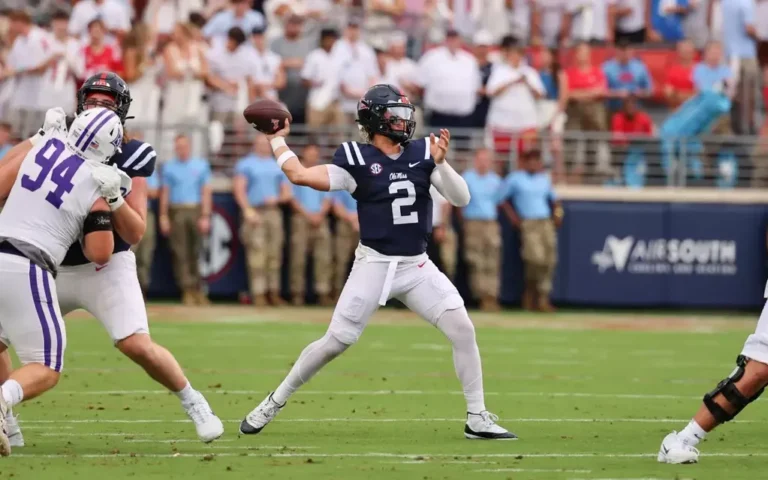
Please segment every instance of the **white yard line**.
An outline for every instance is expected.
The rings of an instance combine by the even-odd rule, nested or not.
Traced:
[[[617,393],[552,392],[486,392],[485,396],[529,397],[609,398],[614,399],[649,400],[681,400],[700,399],[701,395],[639,394]],[[451,395],[463,395],[461,391],[418,390],[353,390],[331,391],[317,391],[307,390],[297,392],[296,395],[357,396],[375,396],[398,395],[410,396]],[[117,390],[83,391],[52,390],[48,395],[92,396],[123,395],[171,395],[167,390]],[[265,395],[267,390],[202,390],[201,392],[207,394],[240,395]]]
[[[474,470],[475,472],[494,473],[500,473],[504,472],[515,473],[592,473],[592,470],[576,469],[536,469],[514,468],[499,468],[497,469],[480,469]]]
[[[250,457],[321,458],[398,458],[414,460],[419,459],[426,461],[433,459],[452,458],[467,455],[458,453],[416,454],[409,454],[382,452],[344,453],[333,453],[311,452],[301,453],[287,452],[269,453],[247,452],[238,451],[228,452],[216,452],[215,456],[224,457],[246,456]],[[622,453],[614,454],[592,453],[538,453],[534,454],[518,453],[495,453],[493,454],[474,454],[466,456],[473,458],[589,458],[597,459],[604,458],[621,458],[630,459],[655,458],[658,453]],[[13,454],[14,457],[45,458],[123,458],[127,457],[166,458],[178,457],[187,458],[199,458],[209,453],[204,451],[195,453],[149,454],[128,453],[110,454],[71,454]],[[727,458],[768,457],[768,452],[743,452],[737,453],[725,452],[701,454],[704,457],[723,457]]]
[[[501,421],[512,423],[635,423],[658,424],[676,423],[683,424],[687,423],[691,419],[646,418],[502,418]],[[279,418],[274,421],[280,423],[416,423],[439,422],[465,422],[465,418],[422,418]],[[20,424],[26,428],[34,428],[26,425],[55,424],[94,424],[98,423],[113,424],[128,424],[135,423],[139,424],[190,423],[188,419],[84,419],[62,420],[28,420],[20,419]],[[768,420],[734,420],[733,423],[743,423],[766,424]],[[228,423],[241,423],[242,419],[223,420]],[[119,436],[124,434],[117,432],[103,435]],[[65,436],[79,436],[78,432],[70,434],[59,434]],[[98,435],[98,433],[88,433],[87,435]],[[137,435],[135,434],[125,433],[124,435]],[[51,437],[58,435],[50,433]],[[71,427],[56,427],[60,428],[73,428]]]

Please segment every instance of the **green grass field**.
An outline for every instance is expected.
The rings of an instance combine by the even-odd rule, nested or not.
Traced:
[[[450,347],[441,334],[409,313],[390,309],[379,312],[359,343],[321,373],[292,399],[281,415],[258,436],[237,438],[238,422],[277,385],[305,344],[322,335],[330,311],[315,309],[257,310],[235,307],[190,310],[157,305],[150,310],[154,337],[174,352],[196,387],[203,390],[227,429],[224,437],[208,447],[199,443],[176,398],[162,390],[111,346],[107,335],[94,320],[83,317],[67,319],[69,342],[65,375],[55,390],[18,408],[28,446],[14,450],[12,458],[0,459],[0,478],[7,479],[343,479],[684,479],[758,479],[768,468],[768,453],[765,448],[768,408],[763,400],[749,407],[737,420],[711,435],[700,447],[703,453],[698,466],[657,465],[656,453],[664,434],[684,426],[706,392],[731,371],[742,344],[756,320],[749,316],[679,316],[567,313],[548,316],[513,313],[474,315],[484,366],[487,405],[521,440],[514,442],[467,441],[462,437],[464,402],[453,369]]]

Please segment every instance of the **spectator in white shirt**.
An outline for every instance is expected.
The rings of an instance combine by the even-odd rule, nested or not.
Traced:
[[[320,47],[312,51],[305,60],[301,73],[301,77],[305,85],[309,90],[306,113],[306,121],[309,126],[314,127],[329,125],[340,125],[344,120],[339,104],[340,90],[340,64],[334,58],[331,52],[338,38],[338,33],[332,29],[322,29],[320,39]]]
[[[533,38],[532,43],[549,47],[554,47],[566,42],[570,35],[571,25],[571,16],[575,0],[534,0],[533,5]]]
[[[56,107],[62,107],[66,113],[74,113],[76,105],[76,78],[83,77],[82,62],[78,57],[80,53],[80,42],[68,34],[69,14],[63,11],[57,11],[52,16],[50,25],[51,33],[51,53],[56,56],[61,55],[58,61],[53,62],[44,73],[42,81],[44,85],[40,92],[39,105],[41,112]]]
[[[265,28],[265,17],[259,12],[252,10],[248,0],[231,0],[231,7],[224,10],[213,16],[206,24],[202,32],[205,38],[212,40],[215,43],[225,43],[232,28],[237,27],[243,32],[250,32],[256,27]]]
[[[477,61],[472,54],[462,49],[462,41],[455,29],[447,32],[445,45],[434,48],[425,53],[420,60],[417,81],[423,92],[424,106],[429,112],[429,125],[433,127],[466,127],[470,125],[481,86],[481,79]]]
[[[52,65],[63,57],[62,53],[54,54],[51,47],[52,42],[48,33],[32,24],[30,16],[22,10],[12,12],[9,16],[9,32],[14,41],[6,61],[6,67],[0,75],[1,80],[11,79],[15,82],[9,104],[9,119],[16,135],[26,138],[39,129],[43,122],[45,111],[41,109],[39,101],[44,72]]]
[[[352,0],[265,0],[263,8],[266,15],[268,28],[266,32],[266,39],[270,41],[281,36],[286,24],[291,17],[298,16],[304,20],[303,36],[316,38],[322,26],[331,27],[343,27],[346,11]]]
[[[487,93],[491,100],[487,121],[487,126],[493,136],[494,147],[496,151],[507,153],[513,149],[513,143],[516,139],[525,137],[536,132],[539,125],[537,109],[537,101],[545,95],[545,89],[537,71],[525,63],[521,46],[508,36],[501,44],[503,61],[494,65],[486,87]]]
[[[208,82],[212,89],[209,99],[213,120],[221,122],[224,126],[231,126],[239,122],[242,117],[241,113],[248,103],[247,90],[251,52],[244,44],[247,38],[239,27],[234,27],[228,33],[225,48],[212,48],[208,54],[209,73]]]
[[[81,0],[74,7],[70,18],[69,29],[70,35],[81,38],[87,35],[89,23],[96,17],[100,17],[103,21],[111,36],[110,41],[114,40],[114,37],[121,38],[131,29],[131,18],[130,11],[125,4],[117,0]]]
[[[371,47],[361,40],[361,31],[357,20],[352,20],[345,29],[344,36],[335,43],[331,52],[332,58],[339,66],[341,97],[341,109],[348,124],[353,124],[357,114],[357,104],[368,88],[375,84],[381,75],[379,70],[375,53]]]
[[[251,62],[249,81],[250,79],[250,99],[253,101],[258,98],[268,98],[274,100],[278,100],[278,90],[282,89],[286,84],[286,78],[285,71],[282,64],[282,58],[277,54],[266,47],[265,29],[261,27],[257,27],[252,31],[251,40]]]
[[[651,21],[652,4],[652,0],[615,0],[615,6],[613,10],[615,25],[615,42],[622,40],[632,43],[657,42],[663,41],[661,35],[653,29]]]
[[[396,86],[410,97],[416,97],[418,90],[416,83],[418,66],[417,63],[406,55],[408,37],[404,34],[397,32],[391,36],[389,44],[389,56],[383,74],[383,82],[389,84]]]
[[[588,42],[600,44],[607,43],[613,43],[615,31],[613,24],[613,19],[612,11],[617,0],[574,0],[570,6],[572,18],[571,29],[571,38],[575,43],[584,42]]]

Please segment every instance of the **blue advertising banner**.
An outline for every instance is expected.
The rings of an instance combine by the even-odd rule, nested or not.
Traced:
[[[753,308],[763,305],[766,257],[766,217],[768,206],[756,205],[683,203],[637,203],[565,201],[565,222],[558,233],[559,257],[552,298],[556,303],[588,306]],[[243,248],[239,236],[240,221],[238,208],[231,194],[215,194],[210,236],[204,242],[200,263],[201,272],[207,278],[209,293],[215,297],[235,299],[241,293],[248,291],[247,272]],[[517,231],[502,218],[503,250],[500,299],[505,304],[519,303],[523,285],[523,266],[520,256],[520,242]],[[166,238],[158,237],[150,295],[165,297],[177,295]],[[466,267],[460,259],[457,283],[462,294],[468,299],[470,295],[465,281]],[[287,293],[288,274],[284,260],[282,292]],[[312,300],[310,281],[308,291]]]

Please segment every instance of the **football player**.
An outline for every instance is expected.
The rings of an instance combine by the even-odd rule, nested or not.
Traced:
[[[370,88],[358,104],[358,123],[366,143],[345,142],[337,150],[331,164],[305,168],[285,143],[289,125],[269,137],[277,162],[292,183],[324,191],[348,190],[356,200],[360,229],[360,240],[352,270],[340,296],[326,334],[305,348],[283,382],[242,421],[240,431],[244,434],[258,434],[282,409],[291,395],[322,368],[357,341],[374,312],[392,298],[396,298],[442,332],[452,344],[455,369],[461,383],[467,405],[467,419],[463,434],[470,439],[517,439],[515,435],[496,424],[497,417],[486,410],[480,356],[473,327],[462,298],[450,280],[438,270],[425,253],[432,226],[432,201],[429,192],[431,184],[453,205],[463,207],[470,201],[469,190],[464,180],[445,160],[450,138],[449,130],[441,130],[439,141],[432,135],[425,139],[411,140],[415,128],[414,107],[397,87],[389,85],[377,85]]]
[[[138,280],[135,257],[129,246],[139,242],[146,228],[147,191],[146,178],[154,171],[156,153],[149,144],[138,140],[128,140],[119,153],[110,162],[133,179],[130,191],[123,185],[125,200],[112,207],[115,230],[115,254],[109,264],[99,265],[89,261],[78,244],[72,245],[62,265],[57,279],[59,303],[64,315],[78,308],[86,309],[101,322],[119,350],[139,365],[155,380],[177,395],[185,411],[194,423],[199,438],[207,443],[223,435],[223,423],[215,416],[203,395],[191,386],[177,361],[168,350],[154,342],[150,337],[145,303]],[[77,113],[96,107],[105,107],[114,111],[124,123],[132,100],[127,85],[118,75],[110,72],[103,72],[88,78],[78,93]],[[23,438],[15,418],[10,413],[8,418],[12,444],[23,446]],[[64,119],[52,119],[47,117],[46,125],[36,137],[22,143],[28,149],[38,142],[47,127],[58,122],[64,123]],[[9,151],[12,163],[20,152]],[[0,361],[11,362],[7,354]]]
[[[63,366],[66,346],[66,332],[57,300],[57,270],[71,245],[80,239],[84,255],[91,261],[101,264],[109,262],[114,246],[112,219],[109,205],[120,202],[121,178],[117,170],[104,165],[121,147],[124,127],[117,115],[110,110],[100,107],[82,113],[75,119],[69,132],[62,128],[48,131],[45,139],[33,148],[21,163],[8,170],[0,183],[0,195],[8,200],[0,216],[0,312],[0,353],[13,345],[23,365],[0,385],[0,456],[10,456],[11,448],[6,417],[10,408],[22,402],[36,397],[51,389],[58,383]]]

